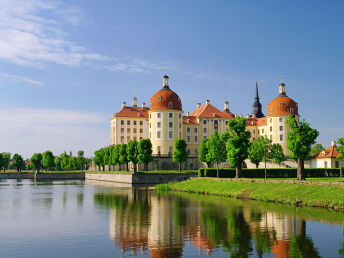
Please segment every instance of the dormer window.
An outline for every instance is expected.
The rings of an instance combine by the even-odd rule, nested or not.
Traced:
[[[325,151],[322,151],[322,156],[324,157],[326,155]]]
[[[280,102],[280,106],[283,106],[283,102]]]
[[[159,96],[158,99],[160,102],[162,100],[162,96]]]
[[[173,103],[171,102],[169,102],[168,105],[169,108],[173,108]]]
[[[290,113],[293,113],[294,112],[294,108],[290,108]]]

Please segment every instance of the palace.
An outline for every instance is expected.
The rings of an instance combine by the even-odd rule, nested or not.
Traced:
[[[220,135],[227,127],[227,121],[236,117],[229,109],[229,103],[225,100],[223,112],[211,104],[209,100],[206,100],[205,104],[198,103],[195,110],[185,116],[182,107],[182,102],[177,93],[171,90],[168,82],[169,78],[166,74],[163,78],[163,87],[150,98],[149,109],[143,102],[141,107],[138,106],[136,97],[133,98],[132,106],[127,106],[125,101],[122,104],[122,108],[119,112],[115,113],[111,121],[111,132],[110,141],[111,145],[127,143],[132,140],[139,140],[143,138],[149,138],[152,143],[154,156],[171,156],[173,150],[175,138],[184,138],[187,144],[187,148],[190,157],[198,157],[198,149],[202,139],[208,138],[216,129]],[[247,128],[251,133],[251,141],[260,136],[265,136],[272,140],[273,143],[279,143],[283,148],[284,153],[288,154],[286,142],[289,129],[286,121],[289,115],[299,116],[297,103],[286,95],[285,85],[282,81],[279,85],[279,95],[268,104],[268,115],[264,116],[258,93],[258,85],[256,81],[256,94],[253,106],[253,110],[252,114],[247,116]]]

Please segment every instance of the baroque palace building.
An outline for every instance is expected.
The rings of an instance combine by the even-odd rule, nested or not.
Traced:
[[[141,107],[138,106],[136,97],[133,98],[132,106],[127,106],[125,101],[122,104],[122,109],[111,118],[111,132],[110,141],[111,145],[127,143],[132,140],[140,140],[144,138],[149,138],[152,143],[154,156],[170,156],[173,150],[174,142],[177,138],[184,138],[187,144],[187,148],[190,157],[197,157],[199,146],[202,140],[208,138],[216,129],[220,135],[227,129],[227,123],[229,119],[235,119],[236,115],[230,112],[228,101],[225,101],[223,112],[211,104],[209,100],[206,100],[205,104],[197,103],[196,109],[190,113],[184,114],[182,107],[182,102],[178,94],[171,90],[169,86],[169,78],[166,74],[163,78],[163,87],[151,97],[148,108],[143,102]],[[267,117],[263,114],[258,92],[258,85],[256,81],[256,94],[253,106],[253,110],[252,114],[247,116],[247,128],[251,133],[251,141],[260,136],[265,136],[272,140],[272,142],[281,144],[285,154],[288,154],[286,142],[289,129],[286,121],[289,115],[299,116],[297,103],[286,95],[285,85],[282,81],[279,85],[279,95],[268,104],[268,112]]]

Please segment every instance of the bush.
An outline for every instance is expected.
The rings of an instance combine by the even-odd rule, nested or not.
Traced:
[[[267,178],[297,178],[297,168],[272,168],[266,170]],[[306,168],[305,171],[306,178],[321,177],[339,177],[339,169],[319,168]],[[243,169],[243,178],[265,178],[265,169]],[[200,168],[198,171],[198,177],[216,177],[217,173],[216,169],[212,168]],[[219,170],[220,176],[222,178],[235,178],[235,168],[224,168]]]

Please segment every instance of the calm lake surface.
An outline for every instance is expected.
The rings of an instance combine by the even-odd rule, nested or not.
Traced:
[[[145,187],[132,188],[125,185],[73,180],[69,181],[35,182],[28,180],[0,180],[0,257],[109,257],[132,256],[159,257],[196,257],[200,256],[225,257],[344,257],[344,242],[343,238],[344,212],[329,211],[321,209],[297,208],[273,204],[177,193],[159,195]]]

